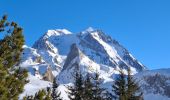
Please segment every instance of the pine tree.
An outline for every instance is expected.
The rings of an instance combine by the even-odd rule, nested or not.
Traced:
[[[75,74],[73,76],[75,80],[74,85],[75,86],[68,86],[69,93],[68,91],[69,96],[68,96],[70,100],[83,100],[83,89],[84,91],[83,82],[83,78],[80,71],[79,70],[79,66],[77,65],[75,69]]]
[[[119,74],[118,76],[115,80],[115,82],[112,87],[113,87],[113,90],[115,94],[115,97],[114,95],[115,99],[123,100],[127,100],[126,91],[126,78],[125,80],[126,77],[122,70],[118,71],[120,72],[120,76]]]
[[[140,92],[140,87],[139,87],[137,82],[136,82],[131,74],[131,72],[130,68],[128,68],[128,72],[127,83],[127,94],[128,100],[142,100],[143,99],[142,94],[142,92]]]
[[[84,82],[84,86],[83,99],[86,100],[92,100],[93,98],[93,83],[91,82],[91,78],[89,74],[88,75],[87,73],[86,78]]]
[[[47,88],[47,92],[44,100],[52,100],[51,91],[51,90],[48,86]]]
[[[52,100],[63,100],[60,98],[60,94],[62,94],[56,90],[58,87],[59,86],[58,83],[57,84],[55,77],[53,80],[52,93],[51,94]]]
[[[23,99],[24,100],[52,100],[51,93],[51,89],[49,88],[48,87],[46,91],[45,89],[39,90],[39,91],[35,93],[35,95],[24,96]]]
[[[39,91],[35,94],[34,99],[35,100],[44,100],[44,99],[46,95],[46,91],[43,89]]]
[[[22,48],[23,44],[24,46],[24,38],[22,34],[22,28],[18,27],[18,25],[14,22],[9,23],[7,20],[7,16],[3,16],[1,20],[0,21],[0,33],[4,35],[4,39],[0,39],[0,99],[3,100],[9,99],[17,100],[20,93],[24,92],[23,91],[24,84],[26,83],[27,71],[18,69],[16,66],[19,64],[21,54],[23,49]],[[15,69],[17,68],[17,70]]]
[[[140,88],[137,83],[134,79],[132,75],[131,76],[131,71],[129,67],[128,69],[128,73],[127,77],[123,72],[124,71],[120,70],[120,74],[116,80],[115,79],[115,84],[113,86],[113,90],[116,95],[115,97],[119,99],[120,100],[143,100],[142,93],[141,91],[140,93]]]
[[[96,72],[94,77],[93,80],[94,81],[93,86],[93,99],[91,100],[104,100],[103,94],[105,90],[104,88],[101,88],[101,81],[99,77],[99,73]]]

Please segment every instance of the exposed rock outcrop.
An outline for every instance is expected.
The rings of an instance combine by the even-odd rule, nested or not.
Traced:
[[[53,77],[52,71],[50,67],[48,67],[46,72],[43,77],[44,80],[48,81],[53,82],[54,76]]]

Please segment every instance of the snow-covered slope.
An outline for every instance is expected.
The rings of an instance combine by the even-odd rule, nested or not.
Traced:
[[[72,83],[74,79],[70,76],[74,71],[74,67],[78,66],[84,76],[88,73],[92,73],[91,74],[98,72],[103,82],[103,87],[104,87],[108,88],[109,92],[111,88],[110,88],[114,78],[114,74],[118,74],[118,69],[123,68],[125,71],[129,66],[132,70],[133,74],[146,70],[146,67],[139,62],[121,45],[115,40],[108,36],[103,32],[100,30],[98,30],[91,28],[86,29],[86,30],[76,34],[74,32],[74,34],[65,29],[49,30],[38,40],[35,43],[32,48],[30,47],[24,46],[24,52],[22,58],[22,60],[20,65],[23,69],[24,68],[28,69],[29,73],[30,76],[40,80],[43,81],[45,73],[47,73],[48,69],[53,73],[53,76],[56,76],[63,89],[65,89],[63,85],[68,85]],[[34,84],[37,84],[34,80],[30,79],[30,83],[29,83],[24,87],[28,87],[31,83],[32,86],[37,86]],[[26,88],[25,89],[25,93],[20,95],[22,96],[25,94],[30,94],[27,92],[31,92]],[[48,86],[50,84],[45,84],[43,88]],[[66,94],[62,91],[62,95]],[[44,81],[45,83],[48,81]],[[46,76],[49,77],[48,80],[50,76]]]
[[[134,76],[139,80],[141,88],[144,93],[145,100],[150,100],[152,98],[154,100],[170,100],[170,69],[159,69],[155,70],[145,71],[139,73]]]

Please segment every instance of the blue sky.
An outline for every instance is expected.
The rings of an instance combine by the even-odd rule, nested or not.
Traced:
[[[170,68],[170,7],[170,0],[0,0],[0,17],[4,14],[8,14],[10,20],[14,21],[24,28],[24,33],[26,40],[26,44],[30,46],[43,34],[49,29],[65,28],[71,31],[76,33],[82,31],[90,26],[96,28],[101,29],[113,38],[120,42],[123,46],[129,50],[136,58],[150,69],[163,68]]]

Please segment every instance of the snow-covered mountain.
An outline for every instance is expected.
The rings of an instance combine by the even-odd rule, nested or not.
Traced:
[[[86,30],[79,33],[72,33],[65,29],[48,30],[40,39],[36,41],[32,47],[24,46],[24,51],[22,56],[22,60],[20,66],[24,68],[28,69],[30,82],[25,86],[25,91],[21,94],[20,99],[25,95],[31,95],[38,91],[39,89],[44,88],[52,84],[48,81],[52,81],[53,77],[57,78],[60,84],[59,88],[64,99],[68,100],[66,93],[67,90],[65,86],[70,85],[73,81],[72,75],[71,75],[74,71],[75,67],[79,67],[79,68],[84,76],[88,73],[92,74],[98,72],[103,82],[102,86],[108,89],[108,91],[111,91],[111,86],[114,80],[114,76],[117,74],[119,69],[122,68],[126,71],[127,68],[130,67],[134,75],[135,74],[146,70],[147,68],[133,57],[126,49],[115,40],[110,37],[100,30],[95,29],[91,28],[86,29]],[[45,85],[40,85],[43,83]]]
[[[59,72],[61,70],[67,56],[70,51],[70,48],[72,44],[76,44],[76,45],[81,52],[91,60],[98,64],[106,65],[114,68],[118,68],[122,67],[126,69],[128,67],[132,67],[137,71],[141,71],[145,69],[145,66],[144,66],[135,59],[128,51],[115,40],[108,36],[100,30],[96,30],[91,28],[88,28],[88,29],[84,31],[77,34],[74,34],[65,29],[50,30],[41,37],[33,46],[45,61],[46,62],[51,65],[55,70],[55,67],[58,71]]]
[[[136,74],[135,77],[138,79],[145,98],[143,99],[150,100],[152,97],[152,100],[170,100],[170,69],[158,69],[156,70],[150,70],[149,72],[149,70],[141,72]]]

